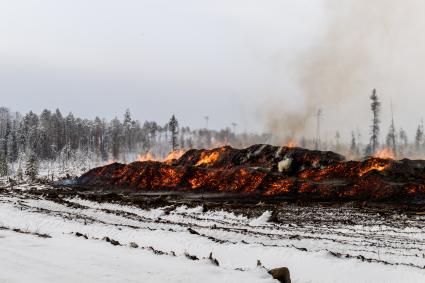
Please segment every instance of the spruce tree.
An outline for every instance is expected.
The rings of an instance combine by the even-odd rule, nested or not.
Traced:
[[[407,147],[408,143],[408,137],[406,131],[402,128],[400,128],[399,135],[400,140],[403,146],[406,147]]]
[[[415,139],[415,146],[417,151],[419,151],[421,147],[423,141],[424,131],[423,124],[421,123],[418,127],[416,132]]]
[[[356,155],[360,154],[359,153],[359,152],[357,144],[356,137],[354,131],[352,131],[351,134],[352,138],[351,139],[351,143],[350,148],[351,154]]]
[[[379,135],[380,127],[379,125],[380,121],[379,117],[381,106],[381,104],[378,98],[376,91],[376,89],[374,89],[370,98],[372,102],[371,103],[371,108],[373,115],[371,130],[370,147],[371,152],[372,154],[376,152],[379,146]]]
[[[336,141],[335,148],[336,152],[339,152],[340,148],[340,136],[341,138],[339,131],[337,131],[335,135],[335,143]]]
[[[32,153],[31,152],[28,156],[26,163],[25,174],[31,181],[33,181],[37,178],[38,174],[38,164],[36,155]]]
[[[130,152],[132,150],[133,146],[133,136],[132,138],[133,123],[129,109],[127,109],[124,115],[123,126],[123,130],[124,142],[126,149],[127,152]]]
[[[19,166],[16,172],[16,176],[18,180],[23,180],[23,171],[21,166],[19,164]]]
[[[397,151],[396,146],[397,146],[396,141],[396,132],[394,122],[394,120],[392,120],[392,122],[390,126],[389,131],[387,135],[386,141],[387,145],[387,147],[391,149],[394,155],[398,154],[395,152]]]
[[[177,142],[178,129],[179,125],[177,119],[176,119],[174,114],[173,114],[169,122],[169,130],[171,134],[171,140],[172,150],[175,151],[178,149],[178,140]]]
[[[114,118],[111,122],[110,131],[111,145],[111,149],[113,158],[115,161],[119,160],[122,144],[123,146],[122,137],[123,139],[122,132],[122,125],[118,118]]]
[[[1,177],[9,175],[8,174],[8,167],[6,155],[4,153],[0,153],[0,175]]]

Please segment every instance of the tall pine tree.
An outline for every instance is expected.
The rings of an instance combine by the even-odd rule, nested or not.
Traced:
[[[177,120],[174,114],[173,114],[169,122],[169,129],[171,136],[171,142],[172,150],[175,151],[178,149],[178,140],[177,142],[178,134],[178,129],[179,125]]]
[[[376,90],[377,89],[374,89],[370,98],[372,102],[371,103],[371,108],[373,116],[371,130],[370,145],[370,149],[372,154],[376,152],[378,150],[379,144],[380,120],[379,116],[380,114],[381,104],[377,95]]]

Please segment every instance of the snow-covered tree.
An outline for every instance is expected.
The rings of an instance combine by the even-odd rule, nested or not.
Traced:
[[[32,153],[29,153],[27,157],[25,170],[25,174],[29,179],[33,181],[37,178],[38,174],[38,161],[36,155]]]
[[[0,176],[7,176],[8,174],[8,165],[6,155],[4,153],[0,153]]]
[[[114,160],[118,160],[120,156],[122,144],[122,138],[123,140],[122,133],[122,125],[118,118],[116,118],[111,121],[110,129],[111,145],[111,152],[114,159]]]
[[[416,132],[415,139],[415,146],[417,151],[419,151],[421,148],[423,142],[424,134],[424,127],[422,122],[421,122],[418,127]]]
[[[179,129],[179,125],[177,120],[174,114],[173,114],[168,124],[169,125],[169,129],[171,136],[171,142],[172,150],[175,151],[178,149],[178,144],[177,137]]]

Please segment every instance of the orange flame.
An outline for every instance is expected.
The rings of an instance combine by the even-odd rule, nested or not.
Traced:
[[[141,162],[148,161],[155,161],[157,160],[155,156],[151,153],[149,152],[145,154],[141,154],[139,155],[137,160]]]
[[[291,148],[293,148],[297,146],[296,142],[292,140],[290,141],[286,144],[286,147]]]
[[[183,150],[177,150],[171,152],[164,158],[159,158],[155,156],[155,154],[148,152],[145,154],[141,154],[139,155],[137,160],[141,162],[150,161],[154,161],[165,162],[170,161],[174,159],[178,159],[186,152]]]
[[[393,151],[390,149],[386,148],[382,150],[377,152],[373,155],[373,157],[383,159],[395,159],[395,155]]]
[[[174,159],[178,159],[186,152],[183,150],[178,150],[170,152],[168,156],[164,158],[165,163],[166,161],[170,161]]]
[[[378,171],[382,171],[386,170],[389,166],[387,165],[373,164],[372,166],[362,169],[359,172],[359,176],[362,176],[374,170]]]
[[[366,162],[369,163],[368,166],[361,168],[359,168],[359,176],[362,176],[374,170],[379,171],[383,171],[389,168],[390,167],[390,163],[388,161],[384,161],[377,159],[370,159]]]
[[[200,160],[197,162],[195,166],[208,165],[213,163],[216,162],[220,155],[220,153],[216,151],[215,152],[207,153],[202,153],[201,156]]]

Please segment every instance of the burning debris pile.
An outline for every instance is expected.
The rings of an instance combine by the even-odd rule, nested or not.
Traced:
[[[301,200],[334,201],[368,200],[373,201],[418,202],[425,200],[425,161],[402,160],[398,161],[372,157],[362,161],[346,161],[344,157],[332,152],[313,151],[300,148],[282,147],[267,145],[255,145],[245,149],[235,149],[227,146],[210,150],[189,150],[179,158],[161,162],[153,161],[135,162],[127,165],[116,163],[94,169],[81,176],[78,180],[78,186],[91,188],[128,189],[146,191],[180,191],[242,193],[258,196],[279,197]]]

